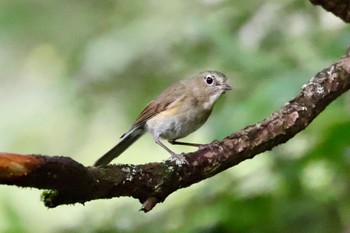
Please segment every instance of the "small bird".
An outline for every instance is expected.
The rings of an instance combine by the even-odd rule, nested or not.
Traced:
[[[178,142],[177,139],[185,137],[198,129],[205,123],[212,111],[214,105],[221,95],[232,88],[227,82],[227,77],[222,73],[218,71],[206,71],[198,74],[191,78],[177,82],[166,89],[155,99],[148,104],[141,112],[133,124],[129,131],[122,135],[117,145],[110,150],[95,162],[94,166],[99,166],[106,165],[121,154],[147,131],[152,135],[155,142],[171,154],[171,159],[182,160],[183,156],[172,151],[160,141],[161,139],[168,140],[169,143],[173,144],[199,147],[201,144],[182,142]]]

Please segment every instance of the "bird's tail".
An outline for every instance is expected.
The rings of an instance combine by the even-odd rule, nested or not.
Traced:
[[[116,146],[115,146],[95,162],[94,166],[100,166],[109,164],[114,158],[116,158],[122,153],[131,145],[144,134],[145,130],[143,125],[138,127],[134,127],[131,129],[120,138],[120,140]]]

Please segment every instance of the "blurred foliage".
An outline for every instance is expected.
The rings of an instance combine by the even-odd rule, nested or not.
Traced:
[[[306,1],[296,0],[265,0],[261,1],[223,0],[170,1],[152,0],[139,1],[108,0],[102,1],[82,0],[70,1],[14,0],[0,2],[0,102],[1,106],[0,147],[2,151],[14,152],[70,155],[85,164],[92,164],[98,157],[115,144],[119,136],[126,131],[144,105],[168,85],[203,70],[216,69],[226,73],[236,90],[225,95],[217,105],[213,115],[202,129],[188,137],[188,141],[209,142],[214,139],[220,139],[232,132],[267,117],[295,95],[312,76],[339,58],[349,45],[350,31],[344,23],[332,15]],[[139,213],[137,201],[127,198],[92,202],[82,206],[65,206],[47,211],[39,201],[39,191],[0,186],[0,232],[205,232],[348,232],[350,228],[350,98],[347,94],[333,103],[303,132],[285,144],[203,182],[177,192],[148,214]],[[122,156],[118,162],[139,163],[164,160],[164,151],[156,146],[149,137],[145,136]]]

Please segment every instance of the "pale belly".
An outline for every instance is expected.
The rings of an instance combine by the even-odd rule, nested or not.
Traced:
[[[203,125],[209,116],[211,111],[203,111],[199,114],[197,111],[193,110],[186,111],[181,114],[175,114],[174,110],[162,112],[148,120],[146,124],[147,131],[151,133],[154,139],[158,139],[159,138],[169,140],[173,140],[185,137],[196,130]]]

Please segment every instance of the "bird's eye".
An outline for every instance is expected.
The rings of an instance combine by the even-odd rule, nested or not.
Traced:
[[[213,77],[209,75],[208,74],[205,78],[204,77],[205,81],[208,85],[212,85],[214,81]]]

